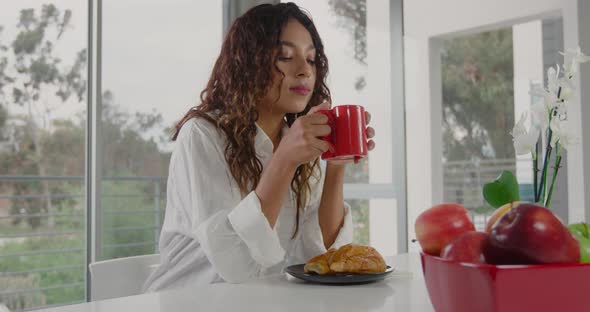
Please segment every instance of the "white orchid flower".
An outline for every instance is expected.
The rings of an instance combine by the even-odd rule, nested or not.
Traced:
[[[572,124],[567,121],[567,103],[574,94],[575,87],[573,78],[579,69],[579,64],[590,61],[590,57],[584,55],[579,47],[577,49],[567,50],[564,54],[564,64],[562,69],[557,65],[547,70],[547,85],[535,87],[529,93],[534,96],[543,96],[543,106],[535,101],[531,107],[531,129],[527,132],[524,124],[526,120],[526,113],[522,115],[512,132],[515,150],[518,155],[526,154],[530,151],[535,152],[533,149],[538,142],[541,132],[544,140],[548,140],[551,147],[555,148],[557,153],[561,155],[562,150],[578,142],[578,137],[574,136],[574,132],[566,127]],[[549,208],[556,175],[559,167],[555,167],[547,199],[544,191],[539,201]],[[544,157],[542,167],[544,172],[549,165],[548,157]],[[543,179],[540,186],[546,188],[545,182]],[[534,158],[534,165],[538,164]]]
[[[559,145],[565,149],[568,149],[570,146],[575,145],[579,143],[579,138],[572,133],[574,132],[569,131],[560,133],[559,138]]]
[[[534,96],[545,97],[547,93],[547,92],[541,85],[537,84],[535,84],[531,89],[529,92],[529,94]]]
[[[540,130],[536,127],[532,127],[528,132],[526,129],[524,124],[525,124],[527,117],[527,112],[524,112],[521,116],[519,120],[515,125],[511,133],[513,137],[514,148],[517,155],[522,155],[533,152],[535,148],[540,132]]]
[[[559,78],[558,79],[556,83],[556,99],[559,100],[568,100],[571,96],[573,94],[572,90],[576,87],[574,87],[574,82],[570,79],[569,79],[564,76],[563,76]]]
[[[564,74],[568,79],[572,79],[575,74],[577,73],[578,69],[578,65],[579,65],[573,57],[571,60],[564,65]]]
[[[585,62],[590,61],[590,56],[585,55],[581,50],[582,49],[578,46],[577,48],[573,49],[567,49],[564,54],[564,52],[558,52],[566,58],[570,59],[580,64]]]
[[[567,79],[571,79],[577,72],[579,64],[590,61],[590,56],[587,56],[582,52],[580,46],[575,49],[569,49],[564,52],[558,52],[563,55],[566,60],[566,64],[564,69],[565,73]]]
[[[558,102],[556,106],[554,108],[554,114],[552,118],[550,119],[554,120],[552,119],[566,120],[567,118],[567,106],[566,102]]]
[[[547,90],[551,93],[557,94],[557,93],[559,86],[559,79],[560,68],[557,64],[555,69],[554,67],[549,67],[547,71]]]
[[[530,95],[534,96],[538,96],[543,98],[544,104],[548,112],[555,106],[558,100],[556,94],[553,94],[548,90],[539,86],[534,86],[529,92]]]
[[[545,89],[546,93],[544,97],[547,106],[550,109],[560,105],[566,100],[570,98],[573,93],[571,89],[573,89],[573,82],[566,78],[562,76],[560,78],[561,69],[558,64],[556,67],[550,67],[547,71],[547,88]]]
[[[553,149],[558,143],[560,147],[562,147],[566,149],[570,146],[579,143],[579,138],[574,135],[574,132],[567,128],[567,122],[559,119],[560,118],[553,118],[550,123],[550,127],[552,131],[551,146]]]
[[[512,131],[511,134],[513,137],[521,136],[527,133],[527,131],[525,125],[524,125],[526,121],[528,114],[525,110],[521,115],[518,121],[514,126]]]
[[[573,87],[569,84],[565,84],[561,86],[560,99],[567,101],[572,97],[573,93]]]
[[[533,104],[530,109],[531,113],[531,121],[533,126],[538,128],[542,131],[546,130],[549,125],[549,111],[550,111],[546,105],[542,104]]]

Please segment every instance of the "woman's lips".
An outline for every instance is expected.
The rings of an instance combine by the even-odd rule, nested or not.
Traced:
[[[298,87],[294,87],[290,88],[290,90],[300,95],[306,96],[307,95],[310,93],[310,89],[306,87],[302,86],[296,86]]]

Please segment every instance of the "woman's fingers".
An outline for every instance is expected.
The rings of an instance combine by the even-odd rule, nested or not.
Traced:
[[[327,142],[323,140],[319,139],[315,139],[311,142],[311,146],[315,149],[319,151],[317,152],[323,153],[329,150],[330,150],[330,144]]]
[[[329,110],[331,106],[331,103],[327,101],[323,103],[311,108],[307,115],[313,114],[320,110]]]
[[[367,143],[367,147],[369,151],[374,149],[375,148],[375,144],[373,140],[369,140]]]
[[[366,128],[367,138],[373,138],[375,135],[375,131],[372,127],[368,127]]]
[[[367,111],[365,111],[365,118],[366,124],[369,124],[371,119],[371,114]]]
[[[312,132],[313,136],[317,137],[321,137],[329,135],[331,132],[331,127],[327,125],[323,124],[325,125],[316,125],[312,126]]]
[[[328,123],[329,119],[327,116],[321,113],[317,113],[313,114],[306,116],[305,117],[311,125],[324,125]]]

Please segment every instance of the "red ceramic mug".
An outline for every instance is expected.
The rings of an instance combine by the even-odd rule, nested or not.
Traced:
[[[328,123],[331,128],[331,134],[322,138],[324,140],[330,143],[331,149],[322,154],[322,159],[349,160],[358,160],[366,156],[368,152],[367,144],[365,111],[363,107],[358,105],[340,105],[328,110],[317,111],[327,116],[329,120]]]

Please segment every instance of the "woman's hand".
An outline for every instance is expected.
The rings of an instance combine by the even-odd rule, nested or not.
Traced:
[[[367,127],[366,130],[368,142],[367,140],[367,147],[369,151],[373,150],[375,147],[375,142],[371,139],[375,137],[375,132],[374,128],[368,126]],[[366,123],[367,125],[370,123],[371,117],[370,113],[366,111],[365,110],[365,115]]]
[[[366,127],[367,141],[367,147],[369,151],[373,150],[375,147],[375,143],[372,139],[375,135],[375,131],[373,127],[368,126]],[[343,166],[350,163],[355,162],[356,164],[359,160],[344,160],[332,159],[334,160],[327,159],[328,165],[338,165]],[[370,123],[371,117],[370,113],[366,111],[365,112],[365,118],[367,126]]]
[[[301,164],[313,161],[323,153],[330,149],[330,144],[320,138],[330,134],[331,130],[328,124],[328,117],[322,114],[316,113],[319,110],[330,109],[330,103],[324,103],[312,108],[307,115],[298,118],[293,124],[282,139],[277,149],[276,154],[284,161],[288,164],[296,167]]]

